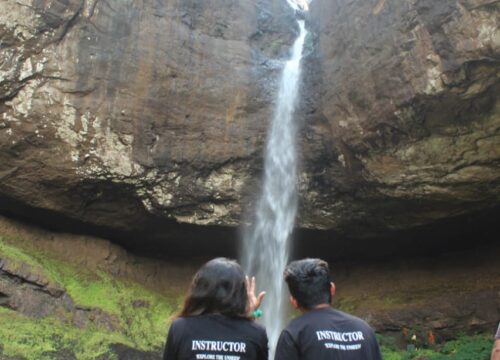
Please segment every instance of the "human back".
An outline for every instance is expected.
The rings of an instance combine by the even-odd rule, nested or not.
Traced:
[[[236,360],[267,360],[267,336],[265,331],[262,327],[251,320],[249,314],[262,300],[262,293],[257,297],[253,296],[254,284],[250,283],[237,263],[231,260],[223,258],[218,258],[208,262],[202,266],[193,279],[191,287],[179,317],[172,322],[168,335],[163,360],[209,359]]]
[[[287,341],[300,349],[300,355],[297,359],[314,359],[318,360],[329,359],[355,360],[362,359],[378,359],[379,353],[373,333],[373,330],[363,320],[337,310],[330,308],[321,308],[308,311],[290,323],[284,331],[279,341]],[[295,359],[278,346],[276,354],[276,359]]]
[[[177,319],[173,322],[170,330],[168,342],[172,344],[174,348],[178,349],[178,353],[183,355],[172,359],[221,359],[228,360],[267,359],[267,339],[266,334],[262,327],[251,321],[241,318],[233,318],[218,314],[208,314],[191,317],[182,317]],[[170,359],[167,355],[166,359]]]

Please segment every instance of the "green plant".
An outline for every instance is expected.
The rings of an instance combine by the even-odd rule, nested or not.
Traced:
[[[463,336],[454,341],[450,341],[443,345],[441,352],[450,358],[457,360],[464,360],[475,359],[473,360],[489,359],[493,340],[488,337],[479,335],[470,337],[466,336]],[[438,357],[431,360],[440,360]]]
[[[398,349],[393,340],[388,339],[388,337],[380,335],[376,337],[381,345],[382,355],[385,360],[463,360],[488,360],[490,355],[492,340],[491,338],[483,335],[469,336],[462,336],[457,339],[437,346],[433,349],[425,349],[421,348],[413,351],[408,351],[404,349]]]

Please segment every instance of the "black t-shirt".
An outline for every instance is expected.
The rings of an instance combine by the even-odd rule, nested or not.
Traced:
[[[310,311],[293,320],[281,333],[276,349],[275,360],[358,360],[362,359],[371,360],[382,360],[381,353],[373,331],[367,323],[358,318],[331,308],[323,308]]]
[[[250,320],[242,318],[232,318],[218,314],[209,314],[190,317],[182,317],[175,320],[171,325],[163,358],[165,360],[192,360],[199,359],[222,360],[268,360],[268,341],[266,333],[263,327]]]

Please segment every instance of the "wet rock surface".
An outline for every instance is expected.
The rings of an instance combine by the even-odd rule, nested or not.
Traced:
[[[457,295],[447,295],[436,298],[430,301],[423,301],[419,304],[413,304],[402,309],[396,309],[378,312],[375,318],[368,313],[361,314],[379,331],[386,333],[396,332],[401,334],[403,329],[421,329],[439,334],[441,341],[454,339],[457,333],[471,334],[480,333],[486,333],[495,327],[499,313],[500,295],[498,289]]]
[[[36,318],[53,317],[63,322],[82,328],[93,325],[107,329],[111,331],[119,328],[118,320],[100,309],[94,308],[84,308],[76,306],[72,298],[66,293],[65,289],[55,284],[51,284],[45,279],[43,275],[32,269],[25,263],[12,265],[10,261],[5,259],[0,259],[0,306],[13,310],[21,314]]]
[[[219,0],[209,6],[201,0],[164,1],[36,0],[17,1],[1,0],[0,5],[0,116],[0,207],[3,212],[34,219],[40,213],[53,214],[112,231],[148,233],[155,223],[160,234],[180,223],[237,227],[251,207],[259,183],[263,149],[282,62],[295,31],[293,17],[284,0],[260,0],[255,2]],[[302,166],[300,179],[301,205],[299,227],[311,229],[326,229],[357,238],[383,235],[466,213],[487,209],[498,204],[500,191],[499,80],[499,3],[483,0],[339,1],[314,0],[307,20],[313,34],[307,39],[302,102],[298,118],[301,123]],[[8,205],[15,201],[21,208]]]
[[[491,1],[352,1],[335,2],[318,0],[312,4],[311,25],[316,31],[316,52],[310,57],[318,81],[307,84],[310,95],[308,120],[304,126],[304,188],[302,222],[312,228],[334,228],[355,237],[372,236],[428,223],[499,204],[499,163],[500,147],[499,124],[499,4]]]
[[[241,195],[260,158],[280,66],[279,60],[293,36],[293,14],[282,1],[218,1],[209,5],[202,1],[179,1],[166,3],[159,1],[53,1],[1,2],[0,33],[2,40],[0,111],[2,115],[0,134],[1,150],[0,193],[35,208],[49,209],[92,224],[121,230],[144,229],[148,218],[154,215],[186,223],[238,225],[241,208]],[[271,42],[274,50],[268,54]]]
[[[337,289],[334,305],[363,317],[380,333],[402,336],[404,331],[418,331],[420,336],[431,331],[437,336],[440,342],[456,338],[457,334],[490,333],[496,328],[500,314],[500,268],[497,260],[500,247],[496,244],[489,244],[466,250],[450,251],[445,254],[412,255],[387,257],[382,260],[344,261],[331,261],[332,273]]]

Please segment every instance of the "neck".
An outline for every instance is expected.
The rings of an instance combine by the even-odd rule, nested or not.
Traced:
[[[309,312],[315,310],[330,308],[331,305],[327,303],[323,303],[325,304],[320,304],[307,309],[303,308],[299,308],[299,310],[303,313]]]
[[[313,309],[320,309],[329,308],[330,306],[330,304],[326,303],[322,304],[320,304],[313,307]]]

